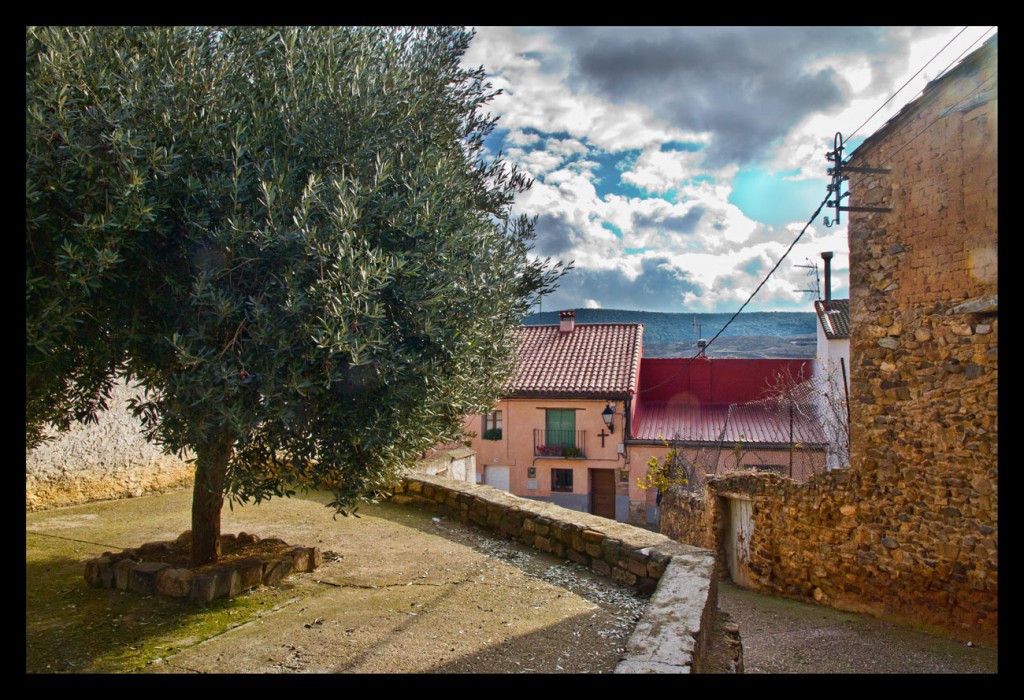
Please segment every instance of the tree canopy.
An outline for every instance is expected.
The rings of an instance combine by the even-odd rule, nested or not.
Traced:
[[[567,266],[532,257],[533,221],[510,212],[514,197],[530,183],[500,155],[490,157],[483,142],[496,126],[485,106],[495,95],[482,70],[459,65],[473,33],[457,28],[30,28],[26,34],[26,440],[30,446],[42,439],[44,428],[94,418],[120,374],[147,389],[133,407],[148,435],[169,451],[196,455],[192,561],[216,559],[222,497],[247,501],[288,494],[294,483],[332,489],[342,511],[392,484],[399,470],[425,447],[459,438],[462,416],[491,404],[514,359],[512,331],[538,296],[552,290]]]

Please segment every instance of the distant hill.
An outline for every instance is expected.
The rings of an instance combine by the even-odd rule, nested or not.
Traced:
[[[708,349],[707,356],[714,358],[814,358],[816,349],[816,321],[814,312],[751,312],[739,314]],[[602,309],[576,309],[576,323],[642,323],[644,327],[644,355],[648,357],[686,357],[696,354],[698,338],[711,340],[731,318],[732,314],[686,313],[671,313]],[[559,311],[532,314],[523,321],[525,325],[559,324]]]

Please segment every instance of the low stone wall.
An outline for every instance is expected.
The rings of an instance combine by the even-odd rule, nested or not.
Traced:
[[[317,547],[290,546],[278,538],[261,539],[257,536],[245,533],[220,535],[221,545],[224,555],[215,563],[192,569],[186,564],[191,546],[191,531],[186,531],[174,542],[154,542],[119,552],[107,552],[86,562],[84,578],[93,587],[114,589],[146,595],[187,598],[205,605],[216,598],[231,597],[261,585],[272,586],[292,573],[312,571],[322,565],[323,556]]]
[[[98,416],[98,422],[86,425],[75,425],[66,433],[57,434],[26,454],[26,510],[31,511],[73,505],[92,501],[124,498],[188,487],[192,482],[194,468],[182,460],[162,453],[158,447],[147,442],[142,436],[138,423],[127,410],[127,400],[139,393],[122,383],[114,386],[109,409]]]
[[[798,597],[843,610],[864,613],[978,642],[995,643],[998,635],[997,538],[995,523],[981,517],[968,518],[942,500],[933,503],[925,486],[852,471],[834,471],[801,484],[776,475],[734,475],[708,481],[703,500],[667,493],[662,502],[662,533],[679,541],[707,546],[724,556],[723,502],[732,495],[752,500],[752,521],[747,568],[753,590]]]
[[[556,556],[567,558],[615,581],[652,596],[628,646],[617,673],[699,673],[704,669],[712,616],[717,607],[715,559],[711,552],[676,542],[666,536],[604,518],[513,495],[487,486],[455,482],[427,475],[411,474],[394,490],[393,501],[423,507],[463,523],[472,523]]]

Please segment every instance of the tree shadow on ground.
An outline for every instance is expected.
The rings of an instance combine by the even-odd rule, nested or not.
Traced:
[[[192,601],[90,587],[83,579],[85,560],[102,552],[80,555],[59,551],[72,545],[68,542],[53,541],[35,533],[28,534],[26,568],[26,673],[112,673],[137,671],[153,661],[256,618],[294,595],[291,584],[284,582],[275,588],[262,588],[229,600],[217,600],[204,607]]]

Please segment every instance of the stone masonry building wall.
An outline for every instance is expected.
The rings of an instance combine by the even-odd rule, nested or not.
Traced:
[[[944,77],[930,85],[925,94],[855,151],[850,164],[891,169],[891,173],[851,176],[851,205],[892,207],[889,213],[852,214],[849,229],[851,268],[851,467],[862,482],[884,497],[877,511],[891,526],[872,551],[884,562],[882,587],[905,599],[908,573],[917,586],[914,608],[937,617],[950,613],[954,625],[963,632],[983,630],[993,637],[997,630],[998,287],[997,44],[994,38]]]
[[[891,170],[885,174],[850,174],[850,206],[891,207],[890,213],[852,213],[849,226],[851,309],[851,469],[817,476],[804,485],[767,475],[726,477],[709,482],[704,501],[675,500],[677,512],[663,518],[662,532],[681,541],[707,546],[708,530],[721,551],[723,511],[731,495],[753,500],[748,569],[753,587],[943,630],[966,639],[995,642],[998,634],[998,497],[997,96],[996,41],[992,40],[940,79],[853,153],[849,164]]]

